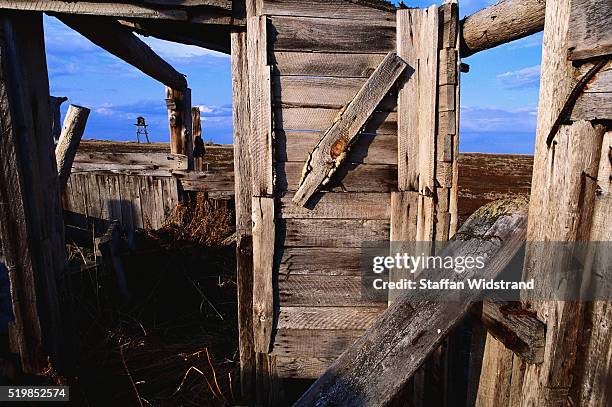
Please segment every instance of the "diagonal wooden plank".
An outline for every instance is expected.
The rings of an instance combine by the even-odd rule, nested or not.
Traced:
[[[361,130],[380,102],[387,93],[406,67],[406,63],[394,53],[389,53],[345,109],[340,111],[332,126],[325,132],[322,138],[310,154],[304,168],[300,186],[293,199],[294,203],[304,206],[309,199],[321,185],[325,185],[343,162],[351,145],[357,138]]]

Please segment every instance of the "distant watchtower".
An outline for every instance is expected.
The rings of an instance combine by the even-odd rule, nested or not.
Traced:
[[[141,137],[143,134],[145,138],[147,143],[150,143],[148,136],[148,132],[147,128],[148,126],[145,121],[144,117],[139,116],[138,118],[137,116],[137,123],[134,125],[137,127],[136,132],[137,140],[139,144],[141,141]]]

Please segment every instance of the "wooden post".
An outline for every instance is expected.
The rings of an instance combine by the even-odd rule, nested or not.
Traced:
[[[66,258],[64,240],[62,209],[51,128],[52,118],[49,109],[49,89],[44,49],[42,13],[15,13],[1,11],[0,16],[0,114],[1,119],[0,158],[3,168],[0,173],[0,224],[4,256],[9,273],[15,321],[10,328],[13,350],[20,354],[24,372],[40,374],[48,368],[48,356],[54,368],[61,372],[69,367],[70,329],[62,323],[67,320],[69,309],[61,309],[60,298],[66,298],[68,293],[62,292]]]
[[[232,60],[233,125],[234,129],[234,169],[236,225],[236,242],[238,305],[238,322],[241,392],[244,403],[252,402],[254,398],[255,356],[253,344],[253,278],[252,269],[253,265],[252,242],[252,214],[251,210],[252,200],[252,190],[250,148],[250,115],[248,91],[249,74],[248,74],[246,33],[242,32],[231,33]]]
[[[604,127],[585,120],[577,120],[570,124],[557,125],[566,103],[580,79],[580,72],[589,70],[596,62],[585,62],[579,69],[569,60],[568,37],[570,30],[572,7],[582,7],[586,4],[569,0],[547,1],[543,45],[542,70],[533,176],[530,203],[528,241],[555,241],[560,242],[587,241],[608,222],[604,220],[610,209],[595,209],[599,193],[599,168],[609,168],[609,145],[604,145]],[[602,309],[593,308],[590,317],[585,303],[572,301],[531,301],[527,303],[546,325],[546,345],[543,364],[526,364],[525,374],[512,374],[511,397],[516,405],[528,406],[589,405],[610,405],[609,393],[602,392],[594,398],[584,388],[583,379],[592,384],[592,377],[606,378],[610,376],[610,363],[598,363],[608,352],[609,348],[602,354],[578,354],[580,342],[589,337],[589,330],[583,330],[585,319],[609,318]],[[526,252],[523,277],[542,282],[548,281],[547,276],[558,271],[554,265],[559,263],[554,254],[531,247]],[[609,334],[610,319],[590,331]],[[590,380],[581,374],[589,369]],[[581,8],[579,12],[586,13],[587,9]],[[589,400],[585,405],[582,396]]]
[[[171,153],[176,154],[182,154],[188,156],[188,168],[193,170],[193,152],[192,131],[191,90],[188,88],[183,91],[166,87],[166,104],[168,109],[168,113],[170,133],[170,139]]]
[[[203,143],[202,136],[201,119],[199,107],[192,107],[192,130],[193,146],[194,168],[195,171],[203,171],[203,160],[205,152],[204,141]]]
[[[479,293],[473,292],[469,295],[461,295],[456,302],[426,300],[414,301],[409,291],[398,300],[372,323],[364,335],[343,353],[294,405],[295,407],[318,406],[386,406],[403,388],[417,370],[468,312]],[[524,240],[527,226],[527,201],[520,198],[513,200],[497,201],[482,207],[467,220],[463,228],[469,235],[456,249],[449,248],[440,255],[462,256],[468,253],[472,255],[486,255],[487,263],[484,274],[479,273],[478,278],[495,278],[510,262],[519,250]],[[450,269],[423,270],[422,278],[449,278],[451,282],[475,277],[475,269],[460,275]],[[491,236],[498,236],[501,240],[491,241]]]
[[[58,143],[55,149],[55,155],[59,180],[60,190],[63,191],[69,178],[72,166],[79,144],[84,132],[90,110],[80,106],[70,105],[67,113]]]

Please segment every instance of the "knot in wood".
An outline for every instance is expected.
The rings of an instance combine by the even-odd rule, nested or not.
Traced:
[[[334,143],[331,147],[331,151],[330,153],[332,158],[335,159],[345,152],[346,144],[346,140],[342,139],[335,141]]]

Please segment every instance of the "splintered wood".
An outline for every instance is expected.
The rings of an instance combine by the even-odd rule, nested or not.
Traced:
[[[338,169],[345,159],[348,151],[366,122],[400,75],[407,65],[394,53],[389,53],[348,105],[340,111],[333,124],[326,132],[310,154],[303,170],[302,180],[298,189],[293,198],[293,202],[303,207],[321,185],[327,184],[332,176]]]

